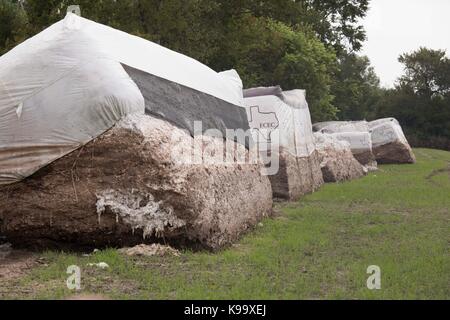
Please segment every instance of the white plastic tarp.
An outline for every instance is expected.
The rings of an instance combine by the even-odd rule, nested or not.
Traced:
[[[260,96],[245,98],[244,100],[249,112],[249,122],[253,132],[253,138],[258,144],[260,151],[277,150],[282,149],[297,157],[308,157],[315,151],[315,147],[310,114],[303,89],[283,93],[284,100],[276,96]]]
[[[331,135],[337,139],[349,143],[353,153],[355,154],[370,151],[372,151],[372,140],[371,136],[369,132],[345,132],[341,133],[332,133]]]
[[[373,147],[372,140],[370,132],[369,123],[365,121],[332,121],[328,122],[325,122],[314,124],[314,130],[315,130],[321,133],[332,135],[337,139],[341,141],[345,141],[349,143],[352,151],[355,154],[366,152],[372,152]]]
[[[242,90],[237,90],[236,83],[195,60],[145,40],[91,21],[69,13],[65,19],[53,25],[36,36],[26,41],[0,58],[0,185],[19,181],[32,174],[44,166],[76,149],[95,138],[110,128],[125,115],[133,113],[144,113],[145,107],[143,96],[136,85],[122,67],[121,63],[213,96],[236,105],[242,105]]]
[[[237,71],[233,69],[225,71],[219,72],[219,76],[223,77],[223,78],[227,84],[231,88],[230,93],[234,94],[233,100],[235,105],[241,106],[245,105],[243,93],[243,83]]]
[[[399,123],[397,120],[390,118],[392,119],[381,119],[374,122],[370,124],[371,130],[371,135],[373,146],[376,147],[382,146],[390,143],[399,142],[406,145],[410,145],[409,144]]]
[[[334,133],[353,132],[369,132],[368,122],[364,121],[333,121],[329,122],[325,122],[314,124],[314,130],[330,134]]]
[[[400,126],[400,123],[394,118],[382,118],[384,119],[380,119],[373,121],[369,122],[368,125],[371,130],[379,125],[390,122],[392,122],[396,125]]]

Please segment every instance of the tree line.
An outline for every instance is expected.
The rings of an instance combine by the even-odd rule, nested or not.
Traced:
[[[358,54],[367,36],[361,23],[369,8],[369,0],[119,0],[105,0],[99,1],[77,0],[82,9],[82,15],[87,18],[147,39],[192,57],[218,71],[234,68],[240,73],[246,87],[280,85],[284,90],[299,88],[307,90],[313,121],[371,119],[382,117],[397,117],[403,124],[408,134],[416,144],[450,149],[450,100],[449,96],[450,64],[445,52],[421,48],[415,52],[402,55],[399,60],[405,65],[405,72],[394,89],[383,89],[377,76],[368,59]],[[73,4],[74,0],[0,0],[0,55],[64,17],[67,6]]]

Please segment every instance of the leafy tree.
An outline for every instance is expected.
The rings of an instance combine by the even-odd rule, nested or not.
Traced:
[[[121,29],[128,32],[137,31],[140,21],[136,10],[137,2],[132,0],[123,0],[119,1],[111,0],[93,1],[83,0],[79,0],[75,2],[81,6],[83,16],[89,19]],[[66,14],[67,7],[74,2],[70,0],[49,0],[45,1],[39,0],[24,0],[24,7],[33,30],[29,31],[33,34],[38,33],[50,25],[62,19]]]
[[[228,28],[227,40],[220,49],[227,54],[217,55],[210,63],[218,69],[236,68],[242,77],[246,87],[280,85],[286,90],[300,88],[306,88],[314,119],[334,118],[337,111],[332,104],[332,97],[329,92],[336,59],[334,52],[326,47],[310,32],[296,31],[283,23],[265,18],[258,18],[248,14],[237,20]]]
[[[360,23],[360,18],[364,17],[368,9],[368,0],[186,0],[103,0],[99,1],[77,0],[85,17],[152,41],[195,58],[217,70],[236,68],[241,74],[247,86],[281,84],[285,89],[300,88],[307,89],[314,120],[335,119],[338,110],[333,103],[332,87],[336,71],[336,62],[349,50],[358,50],[366,37]],[[26,31],[30,37],[64,17],[67,6],[74,2],[70,0],[22,0],[29,23]],[[13,37],[9,43],[17,42],[17,37]],[[364,87],[364,85],[355,83],[355,87]],[[12,3],[17,1],[0,0]]]
[[[305,0],[301,3],[308,8],[310,12],[307,16],[308,18],[307,23],[311,24],[324,43],[328,43],[334,46],[339,56],[347,51],[359,51],[362,47],[363,43],[366,39],[366,34],[361,21],[366,15],[369,9],[369,0]]]
[[[19,1],[4,0],[0,0],[0,55],[6,52],[16,45],[16,44],[24,39],[26,35],[26,30],[27,22],[26,15]]]
[[[380,87],[380,81],[374,70],[371,66],[368,58],[364,56],[362,57],[352,53],[343,55],[339,60],[339,69],[335,76],[335,80],[332,87],[332,92],[335,97],[334,104],[340,110],[339,117],[342,120],[352,120],[365,119],[373,117],[374,108],[382,94]]]
[[[292,27],[311,28],[323,43],[333,46],[339,54],[346,51],[348,49],[357,51],[362,48],[362,44],[366,38],[365,32],[361,23],[361,19],[365,17],[369,8],[369,0],[255,0],[212,0],[220,5],[220,10],[225,18],[232,19],[248,13],[256,17],[263,17],[282,22]]]
[[[377,117],[397,117],[401,122],[414,145],[446,149],[450,150],[450,96],[449,92],[450,82],[450,61],[446,56],[445,51],[421,48],[416,51],[401,55],[399,61],[405,65],[405,74],[400,79],[395,89],[386,91],[377,108]]]
[[[404,54],[400,56],[399,61],[405,65],[405,75],[400,78],[400,85],[412,88],[417,95],[422,95],[428,98],[431,98],[437,95],[448,95],[450,92],[450,59],[446,57],[446,52],[442,50],[433,50],[422,47],[418,50],[408,54]]]

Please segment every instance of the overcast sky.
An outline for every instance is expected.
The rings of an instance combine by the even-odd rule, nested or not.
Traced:
[[[398,61],[398,56],[403,53],[418,49],[421,45],[434,49],[447,49],[447,55],[450,55],[450,0],[371,0],[371,9],[364,22],[368,38],[362,53],[368,55],[380,79],[383,86],[392,86],[396,80],[402,73],[402,66]]]

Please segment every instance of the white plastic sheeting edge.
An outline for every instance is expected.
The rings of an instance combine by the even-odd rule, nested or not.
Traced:
[[[406,145],[410,145],[409,144],[406,137],[401,127],[398,122],[394,119],[387,121],[379,121],[374,124],[371,129],[371,134],[373,146],[374,148],[388,144],[392,143],[399,142]]]

